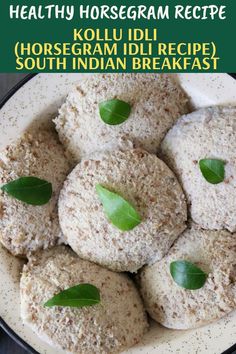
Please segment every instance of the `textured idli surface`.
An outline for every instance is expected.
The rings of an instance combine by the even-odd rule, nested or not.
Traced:
[[[52,131],[45,129],[37,129],[35,128],[28,131],[16,142],[6,147],[0,154],[0,184],[5,184],[20,177],[27,176],[32,176],[47,180],[52,183],[53,189],[53,196],[47,204],[40,206],[29,205],[17,200],[6,193],[0,190],[0,240],[5,247],[14,255],[19,255],[24,256],[31,252],[41,248],[47,248],[54,245],[57,241],[60,234],[60,230],[57,209],[57,203],[59,192],[66,177],[69,172],[70,168],[61,145],[57,139],[56,134]]]
[[[146,317],[140,297],[133,283],[127,275],[115,273],[87,261],[82,260],[72,251],[62,246],[58,246],[52,249],[39,253],[33,256],[23,270],[20,286],[21,296],[21,315],[24,323],[36,332],[43,340],[56,347],[65,350],[65,352],[83,354],[103,354],[118,353],[137,343],[146,331],[148,326]],[[45,302],[61,291],[82,283],[88,283],[94,285],[100,290],[101,302],[94,306],[80,308],[64,307],[57,306],[49,308],[42,306]]]
[[[221,318],[236,308],[236,235],[223,230],[219,231],[202,230],[194,226],[184,232],[174,244],[168,254],[160,261],[151,266],[144,267],[141,271],[139,279],[141,291],[147,310],[151,317],[166,327],[176,329],[186,329],[198,327]],[[208,277],[203,287],[197,290],[187,290],[177,285],[172,278],[170,272],[170,262],[178,260],[184,260],[192,262],[208,274]]]
[[[214,107],[210,108],[205,108],[180,118],[173,128],[167,134],[162,144],[162,156],[167,163],[178,176],[188,199],[192,219],[204,228],[209,229],[227,229],[232,232],[236,232],[236,210],[235,206],[236,194],[236,107]],[[222,183],[213,185],[206,181],[202,175],[198,164],[199,160],[206,158],[213,158],[225,161],[225,179]]]
[[[92,158],[82,160],[71,173],[65,182],[59,198],[59,214],[60,224],[66,241],[81,258],[87,259],[104,266],[115,271],[129,271],[134,272],[143,265],[161,259],[168,251],[173,242],[185,228],[186,214],[186,204],[183,192],[175,176],[165,164],[155,156],[139,149],[120,151],[97,155]],[[105,214],[96,192],[96,184],[100,184],[106,188],[120,195],[135,207],[142,219],[141,223],[130,231],[122,232],[110,223]]]
[[[61,140],[68,152],[77,162],[82,157],[98,151],[115,150],[117,147],[129,145],[129,141],[136,147],[141,147],[150,152],[155,153],[168,129],[172,126],[179,116],[188,112],[188,100],[186,95],[178,84],[169,75],[147,74],[103,74],[93,75],[84,80],[81,80],[77,86],[69,95],[59,111],[59,115],[55,120],[55,124]],[[122,124],[113,126],[105,124],[100,118],[99,109],[99,103],[114,98],[122,100],[131,104],[132,108],[131,113],[127,121]]]

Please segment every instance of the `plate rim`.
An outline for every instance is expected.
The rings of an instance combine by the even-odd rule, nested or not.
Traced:
[[[0,328],[2,328],[6,334],[18,344],[21,348],[26,350],[31,354],[41,354],[38,352],[33,348],[14,331],[10,328],[4,320],[0,317]],[[39,73],[33,73],[27,75],[22,79],[7,92],[0,101],[0,110],[14,94],[29,81]],[[236,349],[236,344],[235,344],[222,353],[223,354],[233,354]],[[228,73],[229,76],[236,80],[236,73]]]

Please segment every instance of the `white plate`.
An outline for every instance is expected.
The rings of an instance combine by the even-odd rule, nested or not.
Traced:
[[[49,119],[54,116],[66,95],[73,85],[84,78],[86,74],[39,74],[19,88],[16,92],[3,106],[0,111],[0,148],[18,137],[21,132],[36,118]],[[188,354],[192,353],[203,354],[219,354],[236,343],[236,312],[215,323],[195,330],[183,331],[175,331],[166,329],[154,323],[150,331],[139,345],[129,350],[126,354],[151,354],[158,353],[162,354],[173,353]],[[43,342],[29,329],[23,326],[20,319],[19,281],[22,262],[12,256],[0,246],[0,316],[13,332],[19,335],[18,341],[22,340],[41,354],[61,354],[64,352],[52,348]],[[199,107],[220,104],[236,104],[236,81],[227,74],[181,74],[175,75],[191,98],[194,106]]]

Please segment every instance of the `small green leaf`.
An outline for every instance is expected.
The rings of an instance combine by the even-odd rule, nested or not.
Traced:
[[[61,293],[57,294],[45,303],[44,306],[47,307],[59,306],[68,307],[82,307],[95,305],[99,303],[100,303],[100,293],[98,289],[93,285],[89,284],[81,284],[77,285],[60,292]]]
[[[199,162],[200,169],[203,176],[209,183],[213,184],[217,184],[223,182],[225,175],[225,167],[224,169],[225,162],[221,160],[217,159],[201,159]]]
[[[193,290],[199,289],[200,288],[204,285],[208,275],[205,273],[199,268],[190,262],[182,260],[178,260],[180,261],[175,261],[170,264],[170,272],[173,279],[178,285],[186,289]]]
[[[21,177],[2,186],[1,187],[2,190],[16,199],[32,205],[42,205],[48,203],[52,195],[52,184],[44,180],[40,179],[36,177]]]
[[[99,110],[101,119],[107,124],[112,125],[116,125],[120,124],[124,122],[128,119],[129,116],[131,111],[131,107],[130,104],[121,100],[116,99],[112,99],[100,103],[99,106]]]
[[[96,190],[100,200],[103,205],[104,210],[105,214],[114,226],[123,231],[127,231],[131,230],[138,225],[141,221],[141,217],[133,207],[124,199],[116,193],[110,191],[99,184],[96,185]]]

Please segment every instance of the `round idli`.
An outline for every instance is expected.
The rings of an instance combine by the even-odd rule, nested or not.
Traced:
[[[7,146],[4,150],[0,152],[0,184],[4,184],[24,176],[32,176],[40,178],[52,183],[53,191],[52,197],[47,204],[40,206],[29,205],[18,200],[8,195],[8,194],[0,190],[0,242],[14,255],[25,256],[31,252],[41,248],[45,249],[56,244],[61,233],[59,223],[57,209],[57,204],[59,192],[66,177],[70,170],[70,168],[61,145],[57,138],[56,133],[48,129],[39,129],[33,128],[28,131],[16,142]]]
[[[82,260],[72,251],[63,246],[59,246],[43,252],[39,252],[31,257],[29,263],[24,266],[20,284],[21,302],[21,315],[24,323],[28,326],[45,341],[57,348],[63,349],[66,353],[95,354],[103,354],[118,353],[139,342],[148,327],[146,316],[140,297],[133,283],[127,275],[115,273],[87,261]],[[98,305],[80,308],[59,306],[51,307],[44,307],[45,302],[61,291],[82,283],[92,284],[99,289],[101,301]]]
[[[69,94],[65,102],[60,109],[58,117],[54,120],[59,136],[67,151],[77,162],[83,157],[97,151],[115,150],[119,147],[129,146],[133,143],[133,147],[140,147],[145,149],[150,152],[155,153],[167,131],[181,115],[189,112],[188,105],[188,100],[186,95],[178,83],[173,80],[171,76],[156,74],[138,74],[120,73],[118,74],[94,74],[85,79],[80,81],[73,91]],[[115,98],[129,103],[132,107],[130,116],[123,124],[110,126],[106,124],[101,120],[99,112],[99,103]]]
[[[236,235],[223,230],[219,231],[201,230],[194,225],[184,232],[175,243],[167,255],[160,261],[151,266],[146,266],[140,271],[139,280],[141,292],[148,312],[152,318],[166,327],[174,329],[187,329],[201,326],[219,319],[229,313],[236,308]],[[175,283],[170,273],[170,262],[181,260],[188,261],[196,265],[209,275],[203,287],[197,290],[186,290]]]
[[[125,151],[118,151],[110,153],[98,154],[92,158],[82,160],[69,175],[60,194],[59,201],[59,218],[61,227],[65,240],[80,257],[92,261],[115,271],[127,271],[134,272],[145,264],[161,259],[168,251],[174,241],[185,228],[185,222],[187,218],[185,197],[176,178],[169,168],[160,160],[156,156],[139,149]],[[105,215],[103,207],[96,192],[96,184],[100,184],[111,191],[117,193],[132,205],[141,217],[141,223],[130,231],[122,231],[112,225]]]
[[[164,140],[161,147],[161,155],[172,170],[177,174],[185,192],[189,203],[191,216],[194,221],[202,227],[208,229],[227,229],[232,232],[236,232],[236,210],[235,206],[236,194],[236,160],[235,156],[236,144],[236,107],[213,107],[211,108],[205,108],[185,116],[181,117],[174,127],[169,131]],[[204,179],[199,167],[199,160],[206,158],[219,159],[225,161],[225,178],[223,182],[218,184],[211,184]]]

